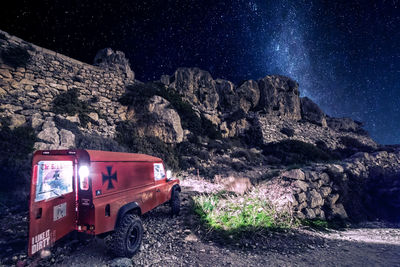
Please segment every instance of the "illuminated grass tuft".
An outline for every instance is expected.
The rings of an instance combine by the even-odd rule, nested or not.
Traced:
[[[194,210],[210,230],[223,231],[230,235],[238,233],[250,232],[263,232],[261,231],[291,228],[298,225],[298,221],[292,215],[287,212],[278,212],[273,205],[260,195],[255,192],[251,192],[243,196],[238,196],[226,193],[215,194],[211,195],[201,195],[194,197]]]

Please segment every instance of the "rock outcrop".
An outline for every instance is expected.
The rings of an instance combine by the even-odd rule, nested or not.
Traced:
[[[321,126],[323,127],[327,127],[327,123],[325,114],[324,113],[317,104],[315,104],[312,100],[307,97],[304,97],[300,99],[301,109],[301,115],[302,119]]]
[[[169,144],[178,143],[182,142],[183,138],[183,131],[180,118],[177,112],[171,107],[169,102],[163,98],[159,96],[154,96],[145,104],[145,109],[135,112],[138,119],[138,132],[144,136],[152,136],[158,138],[164,142]]]
[[[299,96],[298,83],[287,77],[274,75],[272,76],[268,76],[258,81],[260,93],[260,100],[257,108],[264,110],[266,114],[288,119],[295,120],[301,120],[300,100]]]
[[[125,55],[122,51],[114,51],[110,48],[106,48],[101,50],[99,50],[94,59],[94,65],[106,69],[117,70],[121,71],[126,75],[126,79],[128,83],[134,81],[135,77],[134,72],[131,70],[129,62]]]
[[[169,79],[170,83],[169,82],[168,87],[174,89],[179,93],[183,95],[184,99],[191,103],[201,112],[211,116],[215,123],[219,122],[217,114],[217,109],[219,102],[219,95],[216,88],[216,81],[212,77],[209,72],[201,70],[197,68],[178,68],[175,72]]]

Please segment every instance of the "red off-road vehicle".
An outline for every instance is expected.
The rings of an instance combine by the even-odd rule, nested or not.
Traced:
[[[29,257],[45,248],[52,246],[56,241],[73,231],[84,232],[91,235],[102,235],[109,234],[107,243],[114,255],[130,257],[139,249],[144,231],[139,216],[164,203],[169,202],[173,214],[178,214],[180,209],[179,191],[181,191],[178,179],[171,179],[169,171],[165,172],[163,161],[159,158],[141,154],[111,152],[88,150],[50,150],[34,152],[30,200],[29,225],[29,240],[28,251]]]

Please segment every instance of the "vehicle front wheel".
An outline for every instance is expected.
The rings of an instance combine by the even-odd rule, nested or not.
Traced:
[[[126,214],[123,218],[115,230],[107,239],[107,245],[110,250],[115,256],[122,257],[131,257],[139,250],[143,236],[143,228],[142,223],[138,215],[132,214]]]
[[[171,214],[174,215],[179,215],[180,211],[180,199],[179,192],[178,190],[174,190],[172,193],[170,204],[171,208]]]

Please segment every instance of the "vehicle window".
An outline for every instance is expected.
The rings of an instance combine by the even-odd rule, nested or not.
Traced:
[[[37,176],[36,193],[35,202],[48,199],[59,196],[69,193],[73,191],[73,165],[72,161],[40,161],[38,164]]]
[[[158,180],[165,179],[165,173],[164,169],[163,164],[159,163],[155,163],[154,166],[154,174],[155,180]]]

